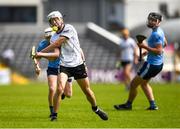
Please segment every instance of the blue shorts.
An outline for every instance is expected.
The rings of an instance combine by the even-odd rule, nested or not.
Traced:
[[[137,73],[139,76],[145,80],[147,80],[151,79],[151,78],[156,76],[162,69],[163,68],[163,64],[159,65],[154,65],[150,64],[147,62],[146,61]]]
[[[47,76],[52,75],[58,75],[58,68],[56,68],[48,67],[47,72]]]
[[[47,76],[52,75],[56,75],[57,76],[59,72],[59,68],[56,68],[48,67],[47,72]],[[72,82],[72,78],[70,76],[67,81],[70,82]]]

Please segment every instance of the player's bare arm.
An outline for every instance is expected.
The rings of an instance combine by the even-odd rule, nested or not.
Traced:
[[[144,49],[143,48],[144,51],[142,53],[142,57],[145,57],[148,53],[148,51]]]
[[[62,43],[67,43],[65,42],[69,39],[67,37],[61,36],[60,35],[59,39],[58,39],[53,43],[52,43],[47,47],[41,51],[40,52],[46,53],[54,50],[55,48],[59,48],[60,47]]]
[[[85,66],[86,72],[88,72],[88,70],[85,59],[84,53],[82,49],[80,49],[81,51],[81,56]]]
[[[81,56],[83,61],[85,61],[85,58],[83,50],[81,48]]]
[[[138,49],[137,45],[134,49],[134,63],[137,64],[138,62]]]
[[[164,46],[165,48],[168,44],[166,37],[164,37]]]
[[[59,48],[55,48],[54,51],[49,53],[39,52],[36,53],[36,57],[42,57],[47,59],[51,59],[52,60],[58,58],[60,54],[60,52]]]
[[[39,75],[41,71],[41,69],[39,65],[40,58],[35,58],[33,59],[35,68],[36,75]]]
[[[152,52],[156,54],[161,54],[163,52],[163,48],[161,44],[157,44],[154,48],[150,47],[147,45],[143,43],[142,44],[138,44],[139,47],[142,48],[146,49],[147,51]]]

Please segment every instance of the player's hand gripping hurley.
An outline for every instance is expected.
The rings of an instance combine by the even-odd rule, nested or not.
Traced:
[[[139,45],[140,44],[144,41],[143,40],[147,39],[146,38],[146,36],[142,35],[136,35],[136,39]],[[139,62],[143,61],[142,60],[142,48],[139,48]]]
[[[30,58],[33,60],[35,67],[36,74],[39,75],[40,73],[41,69],[37,60],[35,57],[36,53],[36,47],[34,46],[32,46],[30,54]]]

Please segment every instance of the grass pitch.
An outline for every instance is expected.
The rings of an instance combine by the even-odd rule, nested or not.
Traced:
[[[98,105],[109,114],[109,121],[104,121],[99,118],[96,114],[91,111],[91,106],[86,100],[86,98],[76,83],[74,83],[73,90],[73,95],[71,99],[66,98],[62,102],[58,115],[58,121],[52,123],[48,117],[49,115],[48,101],[47,100],[48,88],[46,83],[32,83],[26,86],[0,86],[0,128],[180,128],[180,84],[176,83],[172,84],[152,84],[156,101],[159,107],[159,111],[149,111],[145,110],[149,105],[149,104],[143,93],[141,89],[139,89],[139,94],[134,102],[132,111],[116,111],[113,107],[114,104],[124,103],[126,101],[128,94],[124,89],[123,85],[115,84],[92,84],[92,88],[96,96]]]

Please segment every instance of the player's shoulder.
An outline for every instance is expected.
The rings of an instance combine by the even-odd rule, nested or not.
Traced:
[[[49,42],[45,39],[43,39],[38,43],[41,44],[45,44]]]
[[[162,28],[159,27],[158,30],[159,35],[160,35],[164,36],[164,32]]]
[[[135,40],[133,38],[129,37],[128,40],[129,43],[132,44],[136,44]]]
[[[40,41],[38,45],[39,46],[43,46],[48,44],[48,41],[45,39],[44,39]]]
[[[151,33],[154,35],[158,35],[162,33],[164,33],[162,29],[159,27],[154,31]]]
[[[162,29],[160,28],[158,28],[156,32],[155,30],[152,34],[153,37],[156,38],[164,37],[164,33]]]
[[[44,39],[40,41],[37,47],[37,51],[41,51],[43,49],[48,46],[48,41]]]
[[[129,37],[128,40],[132,42],[136,42],[135,41],[132,37]]]
[[[75,30],[74,26],[70,24],[65,24],[64,30],[63,31]]]
[[[65,24],[65,28],[74,28],[74,26],[70,24]]]

